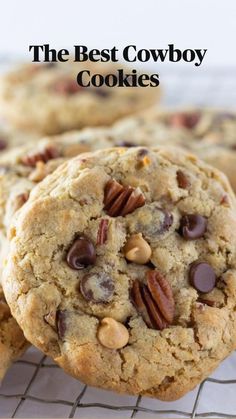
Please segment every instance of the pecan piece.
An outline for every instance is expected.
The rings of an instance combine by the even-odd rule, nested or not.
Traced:
[[[195,111],[197,112],[180,112],[174,113],[169,117],[169,121],[170,125],[177,128],[181,128],[183,127],[190,130],[194,129],[201,117],[201,116],[200,112]]]
[[[201,298],[199,297],[197,301],[198,302],[202,304],[207,305],[211,307],[215,307],[216,305],[217,304],[213,301],[208,299]]]
[[[115,180],[109,180],[105,187],[104,196],[104,209],[110,217],[124,216],[132,212],[136,209],[144,205],[145,203],[145,198],[140,189],[138,188],[134,188],[130,186],[124,186],[119,183]]]
[[[176,174],[177,181],[179,188],[184,189],[186,189],[190,187],[190,182],[188,178],[184,172],[180,170],[178,170]]]
[[[57,310],[56,315],[56,323],[58,335],[60,339],[63,339],[65,335],[67,327],[66,324],[66,314],[67,314],[65,310],[64,311],[60,310]]]
[[[30,153],[25,156],[21,158],[21,161],[25,166],[36,167],[37,162],[42,162],[47,163],[48,161],[59,157],[60,155],[56,147],[55,147],[51,145],[44,148],[44,150],[33,153]]]
[[[148,288],[151,294],[153,299],[156,303],[163,316],[168,323],[172,323],[174,316],[174,309],[175,305],[172,290],[169,283],[165,277],[159,272],[155,270],[148,272],[147,277],[147,282]]]
[[[107,240],[108,228],[109,220],[107,219],[101,219],[99,226],[97,237],[97,244],[100,245],[104,244]]]
[[[159,330],[162,330],[174,321],[174,309],[175,305],[172,290],[166,278],[156,271],[149,271],[147,275],[147,285],[141,283],[137,280],[133,282],[132,294],[133,302],[137,310],[141,315],[148,327]]]
[[[132,293],[132,298],[135,306],[137,310],[141,315],[148,327],[153,328],[154,328],[154,324],[152,321],[152,320],[149,315],[146,305],[144,301],[143,294],[142,292],[144,287],[138,280],[135,280],[133,284]]]
[[[56,93],[63,95],[73,95],[77,93],[78,93],[78,91],[82,90],[82,87],[75,81],[77,80],[72,80],[68,78],[64,78],[64,79],[59,80],[54,84],[53,89]]]

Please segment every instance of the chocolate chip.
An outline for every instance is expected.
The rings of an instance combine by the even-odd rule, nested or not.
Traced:
[[[95,265],[96,255],[95,249],[92,242],[87,239],[86,237],[81,236],[74,241],[67,254],[67,258],[66,259],[68,264],[72,269],[79,270],[84,268],[90,265]]]
[[[149,152],[148,149],[144,148],[140,148],[142,149],[139,149],[137,154],[138,158],[142,158],[146,156],[146,154],[147,156]]]
[[[0,151],[2,151],[6,149],[7,147],[7,142],[2,138],[0,138]]]
[[[180,221],[180,227],[179,231],[182,236],[186,239],[188,240],[192,240],[200,238],[203,236],[206,230],[207,226],[207,222],[206,218],[200,215],[196,214],[189,214],[182,216],[182,217]]]
[[[154,204],[150,204],[149,206],[145,206],[143,210],[143,216],[138,219],[139,220],[135,226],[135,231],[143,234],[144,238],[150,240],[150,241],[159,239],[160,235],[161,235],[167,232],[173,223],[173,215],[167,211],[158,207]]]
[[[215,286],[216,282],[216,276],[212,268],[209,264],[205,262],[196,261],[191,264],[189,274],[189,279],[192,286],[198,291],[202,293],[207,293],[211,291],[212,291]]]
[[[122,141],[118,143],[117,142],[116,147],[126,147],[128,148],[134,147],[138,146],[134,143],[132,143],[128,141]]]
[[[160,232],[161,233],[163,233],[169,230],[169,229],[173,223],[173,215],[166,211],[162,210],[164,214],[164,220],[161,227]]]
[[[95,303],[106,303],[114,293],[114,286],[113,279],[105,273],[90,273],[92,274],[85,275],[82,279],[80,283],[80,291],[83,296],[87,301],[91,301]]]
[[[66,330],[66,311],[58,310],[56,313],[56,321],[58,336],[62,339],[64,337]]]
[[[109,91],[107,90],[109,89],[100,88],[96,88],[92,90],[97,96],[104,97],[104,98],[110,96],[111,92]]]
[[[187,189],[190,185],[190,183],[186,175],[180,170],[178,170],[176,174],[177,181],[179,188],[183,189]]]

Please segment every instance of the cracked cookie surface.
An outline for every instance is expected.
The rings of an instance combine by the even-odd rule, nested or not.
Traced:
[[[236,346],[235,310],[236,298],[236,215],[235,198],[224,175],[183,150],[175,148],[147,149],[143,148],[120,148],[84,154],[65,163],[33,189],[29,199],[20,210],[10,230],[11,250],[3,278],[4,291],[13,314],[22,328],[27,339],[53,358],[68,372],[88,384],[125,393],[140,394],[171,400],[179,398],[206,377]]]
[[[98,63],[88,63],[84,64],[67,62],[58,64],[36,64],[24,65],[3,76],[0,82],[0,93],[1,111],[4,117],[13,125],[19,128],[46,134],[55,134],[73,129],[80,129],[87,126],[93,126],[110,125],[119,118],[129,115],[153,105],[159,99],[159,89],[149,88],[116,87],[84,88],[77,85],[76,77],[80,70],[89,70],[93,74],[99,74],[103,75],[116,73],[118,66]],[[128,74],[130,69],[126,69]]]

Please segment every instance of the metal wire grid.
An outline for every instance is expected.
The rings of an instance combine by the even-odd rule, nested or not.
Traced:
[[[174,403],[177,408],[172,408],[173,403],[170,403],[170,408],[161,408],[162,404],[167,405],[167,403],[160,402],[142,397],[116,396],[115,394],[106,392],[105,403],[96,400],[86,401],[86,394],[93,393],[89,395],[89,400],[98,392],[95,398],[99,400],[102,391],[90,388],[65,375],[59,367],[37,352],[38,360],[30,360],[30,354],[26,355],[25,359],[19,361],[13,368],[23,371],[27,368],[31,370],[26,374],[28,380],[23,391],[19,393],[12,392],[6,393],[0,393],[0,417],[6,417],[3,405],[3,410],[1,413],[1,405],[4,400],[15,402],[11,405],[11,418],[28,417],[60,417],[75,418],[100,417],[104,418],[109,417],[135,418],[148,417],[182,417],[190,418],[205,417],[203,418],[213,417],[236,418],[236,407],[234,413],[225,411],[199,411],[199,406],[203,397],[211,396],[207,385],[212,386],[213,401],[217,402],[217,393],[213,387],[218,385],[227,387],[226,395],[223,393],[224,401],[224,407],[228,405],[227,399],[228,389],[232,390],[231,396],[236,389],[231,387],[236,385],[236,379],[230,379],[208,378],[191,394],[191,404],[188,400],[189,410],[181,410],[178,407],[178,401]],[[41,381],[41,386],[44,387],[45,381],[41,378],[46,377],[50,377],[52,384],[59,377],[58,372],[59,372],[62,380],[61,387],[64,398],[57,397],[43,396],[39,393],[45,389],[43,388],[37,392],[40,394],[36,396],[37,380]],[[42,405],[50,406],[46,414],[44,410],[42,415]],[[64,385],[72,391],[71,397],[68,397],[69,393],[65,391]],[[236,356],[236,351],[231,359],[235,364]],[[27,406],[27,401],[31,406],[30,410]],[[50,392],[48,384],[46,391]],[[91,415],[91,407],[94,413]],[[118,403],[113,402],[116,398]],[[21,377],[23,382],[25,377]],[[229,370],[233,367],[230,365]],[[112,399],[112,403],[108,402]],[[152,407],[155,403],[156,407]],[[220,391],[222,394],[222,387]]]
[[[236,379],[206,378],[195,391],[188,396],[188,409],[181,410],[182,402],[176,402],[168,404],[141,397],[117,396],[112,393],[92,389],[69,377],[55,364],[50,363],[47,357],[40,355],[35,349],[36,359],[31,360],[32,352],[26,354],[25,359],[18,361],[9,372],[9,382],[0,391],[0,417],[52,417],[82,418],[89,417],[120,417],[125,418],[154,417],[185,417],[189,418],[204,417],[219,417],[236,418],[236,404],[233,412],[226,409],[232,404],[232,392],[235,392]],[[191,105],[236,108],[236,69],[220,69],[204,72],[182,70],[177,73],[168,69],[164,71],[162,84],[166,93],[162,104],[169,106],[184,106]],[[224,395],[225,403],[221,404],[219,411],[199,411],[200,402],[206,397],[216,402],[217,398],[216,385],[220,385],[219,394],[223,392],[223,387],[227,388],[226,395]],[[57,388],[61,389],[63,396],[66,392],[69,398],[49,397],[50,390],[54,385],[42,384],[42,377],[51,378]],[[230,376],[236,361],[236,351],[230,359],[231,363],[226,374]],[[61,375],[61,383],[58,383],[58,376],[54,373],[58,371]],[[31,403],[31,410],[27,410],[27,403]],[[21,385],[16,384],[18,379],[22,379]],[[231,395],[228,402],[226,397]],[[221,368],[225,369],[225,362]],[[104,403],[99,399],[105,399]],[[3,391],[5,387],[8,391]],[[47,407],[45,411],[43,406]]]

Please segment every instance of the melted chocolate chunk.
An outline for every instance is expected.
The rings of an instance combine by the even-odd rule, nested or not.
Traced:
[[[142,233],[145,238],[151,241],[153,240],[157,240],[161,235],[166,233],[173,224],[173,215],[167,211],[158,207],[154,203],[149,205],[144,208],[145,214],[141,217],[140,217],[135,229],[137,232]]]
[[[67,258],[66,259],[68,264],[72,269],[79,270],[84,268],[90,265],[94,265],[96,260],[96,254],[95,249],[93,243],[86,238],[82,236],[81,236],[74,241],[67,254]]]
[[[91,301],[95,303],[105,303],[109,301],[114,292],[114,283],[112,278],[108,274],[101,272],[103,273],[92,273],[84,276],[80,283],[80,291],[83,296],[87,301]]]
[[[182,217],[180,221],[180,227],[179,231],[182,236],[187,240],[192,240],[197,239],[203,237],[203,236],[206,231],[207,226],[207,222],[206,218],[200,215],[196,214],[187,214]]]

